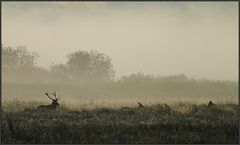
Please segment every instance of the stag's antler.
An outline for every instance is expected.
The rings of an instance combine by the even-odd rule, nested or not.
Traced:
[[[52,93],[54,96],[56,100],[60,100],[59,97],[56,96],[56,91],[52,92]]]
[[[45,93],[45,94],[49,99],[53,100],[55,100],[50,97],[48,92]]]

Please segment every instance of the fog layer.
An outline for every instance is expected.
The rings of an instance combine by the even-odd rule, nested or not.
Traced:
[[[138,3],[109,2],[87,3],[77,2],[71,3],[61,2],[57,3],[49,2],[40,2],[36,3],[26,2],[2,2],[2,44],[11,46],[26,45],[31,51],[36,51],[41,55],[37,63],[41,66],[47,67],[52,63],[64,63],[66,60],[66,54],[78,50],[97,50],[106,54],[111,58],[117,77],[138,72],[142,72],[148,74],[160,74],[158,75],[183,73],[190,76],[203,78],[227,80],[238,80],[238,3],[197,2],[195,3],[183,2],[179,3],[175,2],[154,2],[150,3],[146,2]]]

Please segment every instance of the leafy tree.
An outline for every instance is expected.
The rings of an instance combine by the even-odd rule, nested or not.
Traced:
[[[69,71],[67,67],[65,66],[67,65],[61,64],[51,64],[50,68],[50,72],[51,72],[55,74],[63,75],[67,75]]]
[[[17,46],[16,48],[10,47],[6,47],[2,46],[2,55],[3,67],[14,68],[32,67],[35,66],[37,58],[39,57],[39,54],[36,52],[29,52],[26,48],[25,46]]]
[[[88,52],[84,51],[76,51],[78,52],[71,53],[67,55],[68,59],[66,63],[66,65],[69,69],[72,75],[77,76],[79,75],[82,76],[86,75],[90,69],[90,54]]]
[[[67,55],[68,59],[66,63],[66,67],[67,67],[71,75],[72,75],[75,77],[90,77],[96,79],[111,79],[114,77],[114,73],[113,66],[111,63],[111,61],[110,57],[106,56],[105,54],[94,51],[86,52],[88,51],[76,51]]]

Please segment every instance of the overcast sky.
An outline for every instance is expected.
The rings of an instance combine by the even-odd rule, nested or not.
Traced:
[[[111,57],[117,77],[133,73],[140,72],[147,74],[159,75],[163,75],[183,73],[190,77],[238,81],[238,2],[168,2],[94,2],[33,2],[2,2],[2,44],[5,46],[11,46],[24,45],[32,51],[37,51],[40,55],[38,62],[39,66],[47,67],[52,63],[65,63],[67,54],[77,50],[96,50],[106,54]]]

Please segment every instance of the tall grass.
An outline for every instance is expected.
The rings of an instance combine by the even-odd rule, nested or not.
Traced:
[[[202,97],[196,98],[184,96],[175,97],[163,97],[161,96],[154,98],[150,96],[145,98],[140,97],[126,98],[111,98],[107,99],[97,98],[90,98],[82,99],[67,97],[62,96],[60,101],[61,107],[65,106],[65,108],[78,110],[85,109],[92,109],[98,107],[102,107],[121,108],[122,106],[131,107],[136,107],[138,102],[140,102],[146,105],[162,104],[165,103],[169,105],[184,104],[207,104],[211,99],[214,103],[221,104],[237,104],[238,102],[238,98],[232,97]],[[22,98],[7,98],[5,97],[2,99],[3,103],[3,109],[18,110],[22,110],[25,108],[32,108],[42,104],[49,104],[52,102],[45,96],[41,96],[43,97],[35,98],[28,97]]]
[[[13,104],[9,104],[5,106],[2,118],[2,143],[237,143],[239,138],[238,109],[238,104],[217,104],[208,108],[206,104],[180,103],[170,104],[168,108],[163,104],[155,104],[147,105],[143,108],[139,108],[134,106],[126,107],[110,107],[95,106],[91,108],[82,108],[74,109],[66,105],[62,105],[55,111],[39,111],[34,108],[39,104],[36,102],[26,103],[16,102]],[[19,108],[30,107],[28,111],[15,110],[14,105],[23,105]]]

